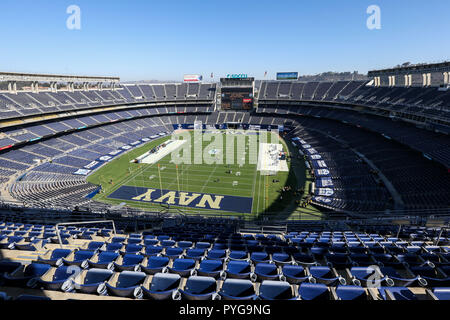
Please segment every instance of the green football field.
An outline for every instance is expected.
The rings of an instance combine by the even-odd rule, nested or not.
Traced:
[[[308,183],[303,161],[296,161],[296,169],[278,173],[269,176],[261,174],[255,161],[258,157],[260,139],[258,135],[241,135],[242,143],[227,143],[227,136],[224,132],[220,133],[221,137],[207,141],[194,136],[194,131],[183,133],[189,135],[190,141],[180,149],[169,154],[154,164],[133,163],[134,159],[170,140],[170,136],[150,142],[143,146],[135,149],[112,161],[89,176],[87,181],[102,186],[102,192],[96,196],[95,200],[115,205],[124,203],[132,207],[160,211],[167,208],[164,204],[146,203],[130,200],[111,199],[107,197],[123,186],[128,186],[205,194],[245,197],[253,199],[251,211],[243,215],[247,218],[258,218],[263,214],[288,219],[292,216],[296,218],[301,218],[300,214],[306,214],[312,219],[320,217],[320,213],[312,207],[302,209],[303,213],[299,212],[294,201],[301,199],[302,194],[284,193],[281,200],[281,189],[286,186],[290,186],[294,190],[307,187]],[[242,213],[193,208],[171,205],[171,210],[181,210],[186,213],[242,215]],[[283,150],[289,154],[296,151],[285,143],[276,133],[269,133],[267,137],[267,143],[283,144]],[[189,163],[175,164],[172,157],[175,152],[185,159],[190,159]],[[199,155],[199,149],[205,160],[201,164],[194,164],[195,157]],[[233,164],[227,164],[231,155]],[[241,162],[245,160],[245,164],[237,164],[239,158]],[[289,160],[287,166],[291,169],[292,164]],[[206,163],[219,162],[211,164]]]

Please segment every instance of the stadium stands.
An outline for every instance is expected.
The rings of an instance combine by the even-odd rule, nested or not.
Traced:
[[[48,241],[38,252],[27,252],[11,247],[1,249],[2,257],[9,256],[9,261],[0,261],[0,290],[10,297],[16,288],[21,288],[21,295],[33,295],[38,288],[45,296],[61,299],[56,293],[64,293],[67,299],[86,299],[83,295],[102,296],[139,299],[211,300],[215,299],[234,300],[318,300],[448,300],[448,290],[450,275],[441,267],[450,265],[448,258],[450,238],[448,230],[429,228],[404,228],[399,237],[393,232],[395,228],[378,227],[381,231],[376,233],[359,231],[304,231],[304,227],[275,236],[277,242],[284,245],[273,251],[272,237],[264,234],[243,234],[218,229],[206,224],[189,223],[173,228],[154,229],[153,233],[113,234],[101,236],[106,229],[102,226],[78,227],[67,226],[58,228],[59,232],[69,234],[68,243],[69,249],[60,249],[58,244],[54,243],[55,233],[45,234],[44,230],[55,231],[55,226],[0,222],[0,229],[27,237],[34,230],[41,230],[39,235],[33,238]],[[172,246],[163,248],[163,254],[173,248],[180,248],[182,253],[175,257],[146,256],[118,250],[108,251],[108,245],[118,244],[122,247],[136,245],[136,239],[155,239],[157,246],[170,239]],[[196,260],[186,258],[189,250],[188,242],[195,246],[207,243],[213,248],[216,243],[226,248],[224,260],[213,260],[209,258]],[[231,249],[238,239],[244,242],[242,256],[253,256],[257,252],[268,254],[269,262],[254,263],[252,259],[237,260]],[[352,259],[352,250],[356,243],[365,248],[367,256],[373,258],[370,268]],[[368,245],[376,242],[384,253],[392,256],[397,263],[389,266],[379,261],[378,256]],[[314,256],[315,266],[301,266],[293,252],[300,252]],[[329,256],[340,254],[351,263],[338,263]],[[432,256],[441,260],[441,266],[434,265],[428,260]],[[89,231],[92,239],[86,240],[76,236]],[[318,247],[328,253],[321,256],[313,254]],[[436,238],[440,233],[443,245],[435,245]],[[256,243],[262,251],[254,251]],[[303,243],[311,243],[309,247],[302,247]],[[417,247],[413,253],[408,253],[412,247]],[[409,263],[404,263],[407,254]],[[414,236],[420,233],[420,240]]]

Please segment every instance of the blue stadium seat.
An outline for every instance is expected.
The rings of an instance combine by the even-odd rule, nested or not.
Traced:
[[[34,287],[46,290],[61,290],[67,292],[73,291],[72,280],[77,274],[77,270],[72,268],[69,266],[61,266],[57,268],[53,268],[42,276],[34,279],[30,281],[29,286],[34,288]]]
[[[138,244],[129,244],[127,245],[126,245],[124,250],[122,250],[119,252],[123,255],[128,254],[136,254],[141,253],[142,249],[144,248],[142,245]]]
[[[120,242],[114,242],[106,245],[105,251],[110,252],[120,252],[124,245]]]
[[[180,285],[181,280],[181,276],[177,274],[158,273],[153,276],[149,288],[142,287],[144,297],[155,300],[164,300],[172,298],[176,298],[175,296],[178,289]]]
[[[127,240],[127,244],[142,244],[142,239],[140,238],[128,238]]]
[[[264,300],[298,300],[298,297],[294,295],[293,289],[289,283],[280,281],[274,281],[266,280],[261,283],[259,289],[259,293],[258,298]]]
[[[192,248],[193,247],[193,243],[190,241],[179,241],[177,244],[179,248],[186,249]]]
[[[81,264],[85,261],[90,259],[94,256],[95,252],[91,251],[80,250],[72,253],[66,258],[62,258],[62,260],[64,265],[68,265],[81,266]]]
[[[111,239],[111,243],[118,243],[123,244],[125,243],[127,239],[124,237],[114,237]]]
[[[277,266],[282,266],[293,263],[293,261],[290,255],[285,253],[275,253],[272,255],[272,259]]]
[[[44,247],[48,242],[47,240],[38,239],[34,239],[27,242],[24,238],[20,241],[16,242],[12,242],[9,248],[13,250],[34,251],[38,251]]]
[[[265,252],[252,252],[250,258],[251,260],[255,265],[261,263],[269,263],[271,260],[269,254],[268,254]]]
[[[327,266],[313,266],[309,268],[309,271],[311,275],[318,283],[323,284],[330,286],[332,286],[339,282],[340,284],[344,285],[346,284],[345,279],[344,279],[338,275],[336,273],[333,269]]]
[[[162,240],[160,243],[161,246],[164,247],[172,247],[176,245],[176,241],[172,240]]]
[[[326,300],[330,300],[330,292],[328,288],[325,284],[315,284],[303,282],[299,287],[299,290],[298,290],[301,300],[315,300],[313,301],[319,300],[321,301]]]
[[[73,281],[73,287],[75,288],[76,292],[88,294],[94,294],[98,292],[97,290],[102,283],[109,281],[113,274],[113,270],[103,269],[98,269],[92,268],[94,269],[85,270],[77,277]]]
[[[166,257],[164,257],[152,256],[148,258],[147,263],[141,266],[142,271],[150,275],[163,272],[163,271],[168,265],[170,261],[170,259]]]
[[[373,255],[373,257],[375,260],[377,265],[378,265],[381,267],[391,267],[395,268],[401,266],[402,266],[402,264],[394,255],[388,254],[377,254]]]
[[[109,266],[112,270],[123,271],[138,271],[142,270],[140,265],[143,261],[145,257],[143,255],[133,254],[126,254],[113,262],[113,264]]]
[[[214,299],[217,295],[216,296],[217,288],[217,284],[215,279],[211,277],[192,276],[188,278],[188,279],[184,288],[179,290],[181,294],[182,299],[198,301],[199,300],[209,300]]]
[[[174,259],[172,267],[168,267],[169,272],[178,274],[183,277],[185,277],[191,275],[195,275],[195,271],[196,261],[193,259]]]
[[[426,286],[427,282],[423,279],[418,276],[415,276],[411,274],[405,270],[404,275],[400,274],[397,270],[391,267],[382,267],[384,268],[380,268],[382,274],[386,277],[394,281],[394,286],[399,287],[421,286]]]
[[[325,257],[328,265],[332,266],[334,268],[339,268],[337,269],[345,268],[349,268],[353,266],[353,262],[349,260],[349,255],[345,253],[335,253],[333,254],[327,254]]]
[[[53,266],[57,266],[61,264],[62,263],[62,259],[67,257],[72,251],[69,249],[55,249],[52,251],[48,252],[44,255],[42,256],[38,256],[38,257],[37,261],[42,264],[49,264]]]
[[[334,241],[331,246],[329,251],[333,253],[347,253],[347,248],[348,248],[346,243],[342,241]]]
[[[367,249],[361,242],[357,241],[347,242],[347,248],[348,252],[355,254],[365,254],[367,253]]]
[[[212,249],[207,253],[207,257],[205,258],[209,259],[222,260],[226,259],[227,254],[225,250],[221,249],[222,250],[216,250]]]
[[[14,249],[14,244],[16,243],[20,243],[24,241],[24,238],[20,236],[9,236],[0,241],[0,249]]]
[[[27,287],[28,282],[32,279],[41,277],[48,273],[52,267],[48,264],[32,263],[25,266],[20,267],[14,271],[10,273],[5,273],[3,276],[3,282],[5,286],[14,287]]]
[[[394,286],[394,282],[388,278],[383,275],[379,269],[372,267],[354,267],[350,269],[350,275],[352,278],[354,284],[360,286],[366,287],[369,285],[372,287],[376,287],[387,284],[389,286]]]
[[[294,254],[293,257],[296,263],[303,266],[304,267],[315,266],[317,265],[317,261],[315,259],[312,255],[301,253],[297,253],[299,254]]]
[[[144,245],[147,246],[153,246],[158,244],[160,242],[156,239],[148,238],[144,238]]]
[[[143,297],[142,289],[141,287],[147,276],[144,272],[124,271],[119,274],[117,278],[113,276],[109,281],[105,283],[100,285],[98,290],[102,295],[106,294],[121,297],[126,297],[140,299]]]
[[[190,249],[186,250],[185,257],[189,259],[201,260],[205,255],[205,249],[201,249],[193,248],[195,249]]]
[[[23,267],[22,263],[18,262],[10,261],[0,261],[0,284],[1,286],[1,281],[4,274],[8,274],[12,273],[16,271],[20,268],[24,268]]]
[[[269,280],[280,280],[280,275],[278,271],[277,265],[273,264],[265,263],[261,263],[257,265],[256,265],[254,273],[256,274],[257,278],[258,281]]]
[[[164,248],[160,246],[147,246],[145,249],[144,255],[147,256],[155,256],[159,254],[163,251]]]
[[[196,249],[204,249],[206,250],[211,248],[211,243],[207,242],[197,242],[195,246]]]
[[[212,245],[212,250],[224,250],[228,249],[228,245],[224,243],[216,242]]]
[[[448,287],[446,288],[434,288],[432,292],[439,300],[444,300],[449,301],[450,299],[450,288]]]
[[[361,267],[371,266],[375,264],[375,262],[370,255],[364,254],[350,254],[350,259],[355,266],[355,264]]]
[[[352,300],[356,301],[363,300],[368,300],[369,298],[368,294],[366,293],[365,289],[359,286],[348,285],[338,285],[336,289],[336,293],[338,300]]]
[[[104,242],[90,241],[87,246],[86,250],[91,251],[97,251],[102,249],[105,245],[105,243]]]
[[[410,267],[410,271],[415,275],[421,277],[421,278],[426,280],[428,286],[433,287],[446,287],[450,286],[450,277],[447,277],[447,275],[443,274],[433,267],[426,265],[424,266],[414,266]]]
[[[245,251],[230,251],[229,255],[229,259],[237,261],[241,261],[248,260],[248,253]]]
[[[308,276],[308,275],[305,268],[301,266],[289,265],[284,265],[282,269],[282,273],[285,277],[287,282],[291,284],[299,284],[308,280],[309,281],[315,281],[313,277]]]
[[[163,255],[171,259],[180,258],[182,257],[184,250],[184,249],[176,247],[170,247],[165,249],[165,253]]]
[[[310,251],[313,256],[315,260],[321,260],[323,259],[325,255],[329,253],[329,251],[327,248],[321,247],[314,247],[310,248]]]
[[[409,289],[405,287],[380,287],[379,286],[378,291],[380,295],[383,300],[418,300],[418,297]]]
[[[95,234],[94,232],[86,231],[84,232],[80,235],[77,237],[80,239],[88,240],[92,240],[92,238]]]
[[[368,241],[370,242],[365,242],[366,247],[367,247],[372,254],[384,254],[385,252],[384,248],[377,242],[375,241]]]
[[[257,297],[253,283],[249,280],[237,279],[226,279],[222,285],[221,289],[219,293],[223,300],[255,300]]]
[[[224,270],[224,266],[222,261],[218,260],[210,260],[206,259],[202,261],[201,261],[200,265],[197,271],[197,272],[199,276],[212,277],[216,279],[220,277],[224,278],[227,275],[223,274]]]
[[[396,257],[399,261],[408,266],[421,266],[425,264],[425,260],[424,262],[417,254],[409,253],[405,253],[407,254],[400,254],[396,255]]]
[[[227,277],[241,279],[250,278],[254,281],[256,280],[256,276],[251,272],[251,266],[249,262],[245,261],[231,261],[227,264],[226,273]]]
[[[95,268],[106,269],[112,263],[117,259],[119,258],[119,253],[115,252],[111,252],[105,251],[106,252],[101,252],[96,255],[91,259],[87,260],[87,263],[82,263],[81,267],[85,268],[89,267],[91,268]]]

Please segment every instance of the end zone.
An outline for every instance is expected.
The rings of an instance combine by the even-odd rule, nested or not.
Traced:
[[[250,214],[252,209],[253,200],[252,198],[233,196],[209,194],[168,190],[162,190],[158,189],[128,186],[122,186],[106,198],[113,199],[149,203],[171,205],[198,209],[219,210],[217,211],[233,212],[245,214]]]

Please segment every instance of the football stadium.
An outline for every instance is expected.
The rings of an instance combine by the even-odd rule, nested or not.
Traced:
[[[375,56],[367,73],[330,73],[311,76],[295,71],[208,74],[179,73],[176,80],[123,80],[121,75],[95,75],[48,68],[48,72],[0,71],[0,300],[134,300],[184,302],[259,301],[278,300],[349,301],[400,300],[450,300],[450,61],[442,60],[396,65],[392,57],[390,67],[380,68]],[[116,65],[110,64],[108,73],[114,74]],[[149,61],[151,70],[159,61]],[[291,61],[294,69],[302,65]]]

